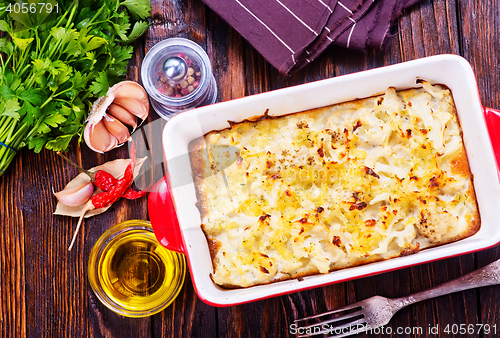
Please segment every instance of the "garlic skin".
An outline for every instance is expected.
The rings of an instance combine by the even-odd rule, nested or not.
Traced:
[[[100,98],[95,101],[91,109],[84,132],[84,139],[89,148],[99,153],[103,153],[123,144],[129,140],[132,133],[147,119],[149,112],[149,103],[148,96],[142,86],[135,82],[131,81],[123,81],[111,87],[105,96]]]
[[[59,192],[52,192],[59,201],[61,203],[67,206],[74,207],[82,205],[86,203],[91,197],[94,191],[94,186],[92,182],[88,182],[84,184],[70,189],[66,189]]]

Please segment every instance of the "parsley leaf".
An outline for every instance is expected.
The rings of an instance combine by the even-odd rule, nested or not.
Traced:
[[[37,136],[39,137],[29,139],[28,144],[29,148],[34,150],[36,152],[34,153],[39,153],[42,149],[46,143],[48,139],[48,136],[44,135],[40,135],[42,136]]]
[[[0,116],[6,116],[11,117],[17,120],[21,117],[20,116],[18,112],[21,108],[17,99],[16,98],[12,98],[2,103],[0,103]]]
[[[134,41],[135,40],[139,37],[146,32],[149,27],[149,23],[142,21],[137,21],[134,25],[132,30],[128,37],[123,41],[127,43]]]
[[[59,136],[54,139],[49,141],[45,144],[45,148],[49,149],[50,150],[58,151],[67,149],[68,146],[74,135],[70,134],[69,135],[65,135]]]
[[[30,103],[34,105],[38,105],[42,104],[42,94],[41,90],[32,88],[27,90],[22,91],[20,95],[19,94],[19,98]]]
[[[94,81],[92,83],[89,89],[96,97],[104,96],[106,93],[109,87],[108,79],[107,79],[105,71],[101,71]]]
[[[5,85],[1,85],[3,86],[0,86],[0,97],[1,97],[5,100],[9,100],[15,97],[16,96],[14,90],[13,90]]]
[[[108,42],[103,38],[91,35],[90,35],[83,38],[80,43],[83,48],[83,52],[86,53],[95,49],[96,49],[106,43]]]
[[[142,19],[144,19],[148,17],[151,10],[151,5],[149,0],[125,0],[119,4],[126,6],[135,20]]]

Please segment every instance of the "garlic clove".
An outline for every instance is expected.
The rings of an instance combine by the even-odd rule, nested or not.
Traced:
[[[88,201],[91,197],[94,191],[94,187],[92,182],[88,182],[84,184],[73,188],[63,190],[59,192],[54,192],[55,197],[63,204],[67,206],[74,207],[82,205]]]
[[[147,107],[142,102],[132,98],[122,97],[119,98],[115,98],[114,102],[113,103],[118,105],[127,110],[141,119],[144,120],[148,117],[149,103]]]
[[[104,125],[110,134],[117,138],[118,143],[122,143],[126,141],[130,138],[130,134],[128,128],[118,120],[118,119],[108,115],[105,115],[102,121]]]
[[[116,137],[110,134],[104,125],[102,120],[97,123],[93,125],[87,125],[84,132],[84,138],[87,145],[93,150],[100,153],[103,153],[112,149],[118,145],[118,141]]]
[[[137,126],[137,117],[126,109],[116,104],[112,103],[108,108],[108,115],[112,115],[111,116],[116,118],[122,122],[122,123],[131,127],[135,129]]]
[[[96,100],[91,109],[84,132],[85,143],[93,150],[102,153],[110,150],[124,143],[136,129],[141,124],[146,120],[149,113],[149,102],[147,94],[140,84],[131,81],[123,81],[112,86],[108,91],[106,95]],[[133,128],[127,135],[125,129],[120,125],[111,126],[109,122],[104,125],[103,119],[107,116],[120,122],[122,125],[129,126]],[[106,136],[104,131],[107,131],[106,126],[113,132]]]
[[[135,82],[131,81],[122,81],[113,87],[114,89],[114,97],[119,98],[123,97],[132,98],[142,102],[149,102],[147,94],[141,85]]]

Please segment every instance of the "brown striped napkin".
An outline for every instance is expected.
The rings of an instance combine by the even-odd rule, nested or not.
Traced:
[[[369,48],[382,48],[390,35],[390,29],[404,9],[414,4],[420,0],[202,0],[234,28],[275,67],[283,74],[289,75],[307,65],[325,50],[328,45],[333,44],[360,50],[365,50]]]

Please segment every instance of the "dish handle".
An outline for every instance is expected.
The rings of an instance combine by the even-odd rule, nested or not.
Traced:
[[[154,185],[148,197],[148,208],[150,220],[157,240],[165,247],[170,250],[185,254],[185,248],[175,209],[172,199],[167,177],[165,176]]]
[[[500,111],[492,108],[483,107],[487,127],[488,131],[493,148],[497,166],[497,170],[500,170]]]

